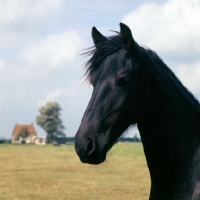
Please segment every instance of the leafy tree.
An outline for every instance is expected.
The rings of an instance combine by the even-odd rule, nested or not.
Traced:
[[[59,112],[62,110],[59,104],[55,102],[49,102],[44,106],[39,109],[40,114],[36,117],[36,123],[44,129],[47,133],[47,142],[52,143],[56,137],[64,137],[65,135],[65,133],[63,131],[65,128],[60,117],[61,113]]]

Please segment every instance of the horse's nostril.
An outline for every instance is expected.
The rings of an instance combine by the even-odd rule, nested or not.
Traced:
[[[87,143],[87,150],[86,151],[88,156],[89,156],[93,153],[94,149],[94,147],[93,140],[90,138],[88,138]]]

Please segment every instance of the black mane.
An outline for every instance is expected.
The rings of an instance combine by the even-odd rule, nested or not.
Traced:
[[[172,71],[163,61],[155,52],[150,49],[146,49],[141,47],[143,51],[144,51],[149,54],[151,58],[155,63],[160,70],[167,78],[171,83],[176,91],[196,110],[197,110],[200,115],[200,105],[198,101],[194,96],[182,83],[176,76]],[[164,86],[162,87],[166,87],[167,86],[162,84],[162,80],[160,80],[160,84]]]

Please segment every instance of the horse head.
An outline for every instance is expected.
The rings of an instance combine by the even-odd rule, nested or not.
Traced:
[[[121,134],[131,125],[136,123],[142,112],[145,103],[144,99],[146,99],[144,95],[148,93],[147,84],[142,68],[140,50],[140,46],[135,41],[132,36],[131,30],[124,24],[120,23],[120,32],[117,36],[106,37],[101,34],[94,26],[92,30],[92,36],[94,43],[94,49],[89,52],[92,56],[86,65],[88,78],[93,88],[93,92],[90,100],[81,122],[80,126],[75,137],[75,149],[81,161],[85,163],[94,164],[98,164],[104,161],[107,153]]]

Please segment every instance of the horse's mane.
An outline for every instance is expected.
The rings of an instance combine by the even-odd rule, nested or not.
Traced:
[[[92,56],[91,57],[85,64],[85,68],[86,70],[85,74],[90,81],[91,72],[97,68],[105,58],[114,53],[120,50],[124,50],[127,51],[121,36],[121,34],[115,31],[116,35],[106,38],[109,40],[101,42],[96,46],[90,47],[92,48],[86,49],[89,50],[82,55]],[[150,49],[149,48],[140,46],[140,51],[148,54],[160,70],[169,80],[178,93],[193,107],[200,113],[200,105],[198,101],[191,92],[188,91],[188,90],[181,82],[176,76],[162,60],[155,52]],[[160,85],[161,83],[162,85],[162,79],[161,81]]]
[[[172,71],[163,61],[155,52],[148,48],[143,48],[143,51],[145,51],[149,54],[151,58],[156,64],[160,69],[162,72],[168,79],[179,94],[191,105],[200,113],[200,105],[198,101],[194,96],[182,83],[176,76]],[[162,85],[162,82],[161,83]]]

